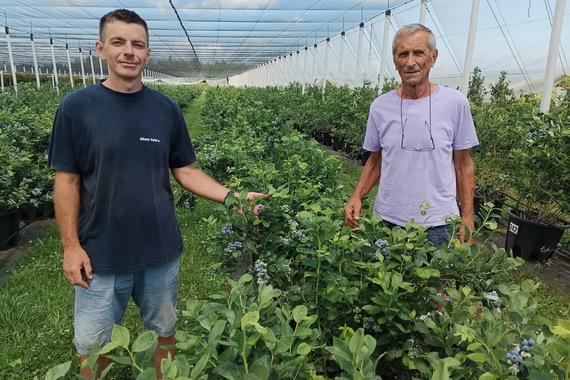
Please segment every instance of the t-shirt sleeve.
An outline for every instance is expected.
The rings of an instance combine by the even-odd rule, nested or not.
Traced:
[[[80,170],[77,163],[74,146],[72,121],[66,112],[67,106],[65,98],[58,107],[56,113],[53,124],[48,153],[48,166],[55,170],[79,174]]]
[[[169,159],[169,168],[178,168],[193,164],[196,160],[196,154],[185,122],[180,108],[176,105],[174,109],[177,115],[177,123],[175,131],[172,136],[173,138],[171,142],[171,153]]]
[[[469,149],[480,144],[479,143],[468,101],[465,97],[460,104],[457,116],[457,122],[456,124],[457,128],[453,144],[453,150],[460,150]]]
[[[366,130],[363,146],[363,149],[372,152],[376,152],[381,151],[381,147],[379,137],[378,130],[371,106],[370,108]]]

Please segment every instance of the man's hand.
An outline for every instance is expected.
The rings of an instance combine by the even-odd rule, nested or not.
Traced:
[[[470,237],[468,241],[469,245],[473,245],[475,242],[472,236],[473,232],[474,231],[475,231],[473,224],[469,225],[469,223],[462,223],[458,228],[458,238],[461,243],[465,242],[466,237]]]
[[[92,279],[92,269],[88,255],[80,246],[76,248],[68,249],[64,250],[63,269],[67,281],[71,284],[80,286],[84,288],[89,288],[88,280]]]
[[[265,199],[269,198],[269,195],[267,194],[256,192],[248,192],[246,198],[251,204],[256,198],[262,196],[264,200]],[[253,211],[257,220],[258,214],[260,206],[259,204],[255,206],[254,205]],[[243,211],[240,207],[237,212],[242,215],[243,215]],[[234,195],[235,196],[239,198],[240,194],[236,192]]]
[[[344,208],[344,214],[345,224],[351,228],[355,228],[358,227],[358,222],[360,218],[360,213],[362,205],[362,202],[359,198],[351,197],[348,202]]]

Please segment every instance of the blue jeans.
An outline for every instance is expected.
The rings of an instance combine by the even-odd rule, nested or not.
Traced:
[[[446,225],[430,227],[426,230],[428,239],[435,247],[439,249],[444,244],[450,243],[451,235],[451,225]],[[389,228],[393,228],[398,226],[390,222],[387,222]]]
[[[94,343],[98,343],[101,347],[110,342],[113,326],[117,324],[121,324],[128,302],[131,297],[139,308],[144,324],[145,329],[155,331],[160,337],[168,337],[174,334],[176,321],[176,311],[178,288],[179,259],[158,267],[153,267],[135,272],[116,274],[93,274],[93,278],[89,282],[90,287],[86,289],[75,285],[75,307],[74,324],[75,332],[74,343],[80,355],[88,355]]]
[[[426,230],[428,239],[437,249],[441,248],[444,244],[448,244],[451,238],[451,233],[452,233],[450,225],[444,225],[440,226],[430,227]]]

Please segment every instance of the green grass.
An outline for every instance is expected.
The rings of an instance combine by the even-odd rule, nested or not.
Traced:
[[[61,270],[62,250],[57,229],[54,222],[46,231],[44,236],[13,269],[0,292],[0,379],[42,379],[49,368],[69,360],[78,366],[78,359],[72,342],[73,334],[73,288],[66,281]],[[225,276],[213,273],[211,266],[213,258],[208,255],[208,235],[207,226],[203,219],[221,212],[220,206],[212,202],[199,198],[195,210],[178,209],[177,213],[185,245],[185,252],[181,259],[179,294],[179,310],[184,309],[187,299],[205,299],[208,295],[224,289],[226,285]],[[538,303],[540,315],[548,319],[567,318],[570,311],[569,300],[544,286],[541,293],[536,295],[534,301]],[[200,110],[204,101],[203,95],[184,111],[192,138],[202,134]],[[342,184],[348,197],[359,178],[362,168],[345,159],[342,176]],[[123,323],[131,332],[132,340],[143,330],[137,308],[130,303]],[[110,379],[132,379],[128,369],[119,369],[111,373]],[[514,283],[533,276],[529,272],[522,272],[509,280]],[[371,212],[375,190],[374,188],[365,203],[368,208],[365,213]],[[76,378],[71,374],[68,379]]]

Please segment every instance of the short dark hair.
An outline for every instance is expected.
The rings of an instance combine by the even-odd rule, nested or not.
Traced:
[[[128,23],[132,23],[140,25],[144,27],[147,37],[147,46],[149,41],[148,27],[146,21],[139,16],[136,12],[125,9],[117,9],[110,12],[101,17],[99,25],[99,37],[100,41],[104,42],[104,33],[107,23],[115,21],[120,21]]]

